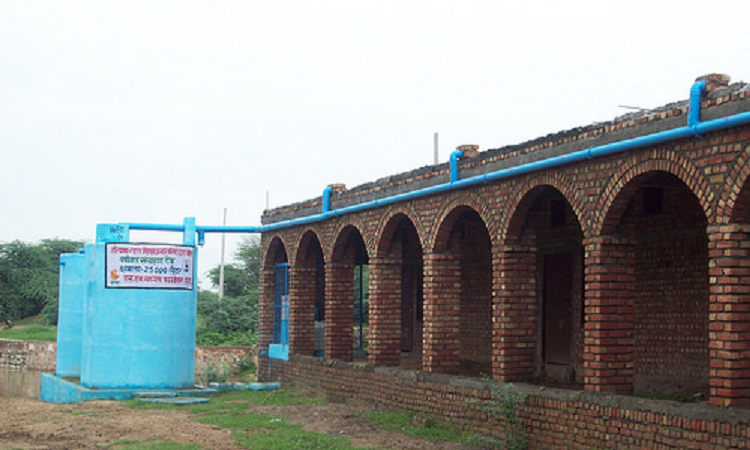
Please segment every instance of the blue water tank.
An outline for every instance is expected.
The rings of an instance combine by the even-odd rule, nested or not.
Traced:
[[[107,285],[106,242],[96,242],[90,254],[87,248],[88,292],[84,309],[82,352],[81,383],[86,387],[114,389],[175,389],[194,387],[195,360],[196,304],[197,299],[196,282],[193,275],[192,289],[113,288]],[[192,251],[193,270],[197,257],[195,247],[189,247]]]
[[[79,377],[81,372],[81,358],[83,309],[86,283],[84,265],[85,256],[82,250],[80,253],[60,255],[59,300],[57,339],[56,372],[59,377]]]

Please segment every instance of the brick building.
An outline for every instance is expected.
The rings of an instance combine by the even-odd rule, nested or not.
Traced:
[[[750,448],[750,354],[750,86],[718,74],[699,78],[690,91],[690,100],[551,135],[518,145],[479,152],[471,145],[459,149],[448,164],[426,167],[353,188],[331,185],[321,197],[264,212],[262,243],[264,266],[261,284],[260,343],[262,349],[278,339],[279,308],[274,303],[281,282],[276,267],[288,267],[288,361],[263,359],[260,374],[315,386],[334,398],[357,396],[394,407],[446,417],[471,429],[494,429],[471,399],[488,397],[479,375],[514,383],[531,394],[523,415],[526,426],[534,429],[531,448]],[[366,348],[358,349],[354,297],[367,277],[355,274],[369,273],[369,316]],[[702,401],[680,407],[632,394],[690,395]]]

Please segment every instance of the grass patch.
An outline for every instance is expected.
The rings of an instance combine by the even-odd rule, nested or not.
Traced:
[[[274,391],[228,391],[212,397],[209,403],[182,406],[150,403],[137,400],[128,400],[125,405],[138,409],[181,409],[194,413],[196,421],[231,430],[236,443],[248,449],[257,450],[282,450],[289,449],[314,450],[363,450],[363,448],[352,446],[346,438],[326,434],[306,431],[299,426],[288,422],[284,418],[261,414],[248,411],[250,405],[265,405],[288,406],[321,404],[323,400],[302,395],[290,389]],[[133,447],[119,447],[115,450],[160,450],[160,447]],[[189,447],[175,449],[185,450]]]
[[[275,419],[279,421],[274,429],[269,432],[257,433],[238,433],[234,435],[236,443],[250,450],[284,450],[288,449],[303,450],[362,450],[366,448],[352,446],[346,438],[322,433],[305,431],[300,426],[286,423],[285,419]]]
[[[433,442],[446,441],[462,443],[469,443],[471,439],[472,435],[461,430],[456,427],[451,426],[431,417],[416,417],[410,413],[406,412],[397,413],[391,412],[375,412],[365,415],[372,425],[389,430],[421,438]]]
[[[285,389],[275,391],[226,391],[216,396],[212,396],[209,403],[182,406],[150,403],[134,399],[124,403],[129,406],[138,409],[179,409],[191,412],[197,422],[211,425],[229,430],[238,445],[251,450],[284,450],[289,449],[312,450],[364,450],[364,447],[355,447],[346,438],[329,434],[306,431],[298,425],[290,423],[284,418],[248,411],[251,405],[299,406],[325,403],[322,399],[308,396],[293,389]],[[376,412],[365,416],[373,425],[391,431],[414,436],[431,442],[446,441],[464,443],[470,443],[472,435],[432,418],[424,417],[416,417],[409,413]],[[119,448],[113,450],[131,450],[131,446]],[[150,450],[156,447],[141,447]]]
[[[46,341],[55,342],[57,337],[57,326],[46,326],[36,324],[21,328],[16,327],[9,329],[0,329],[0,339],[27,340]]]

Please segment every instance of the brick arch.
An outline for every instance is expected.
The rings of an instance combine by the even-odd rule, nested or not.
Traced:
[[[402,206],[391,208],[383,214],[377,228],[376,234],[375,251],[372,255],[379,256],[384,256],[388,249],[394,232],[398,225],[399,220],[396,219],[400,217],[405,217],[411,222],[412,226],[416,229],[421,248],[424,251],[426,245],[427,235],[423,223],[419,220],[417,215],[413,208]]]
[[[487,229],[491,241],[494,246],[497,226],[492,218],[492,214],[488,205],[477,194],[473,193],[457,198],[443,205],[436,217],[436,219],[428,236],[429,240],[425,244],[424,249],[426,253],[428,247],[432,253],[442,249],[438,246],[445,244],[453,225],[460,215],[455,213],[461,209],[468,209],[477,213]]]
[[[748,145],[735,161],[727,177],[728,183],[721,195],[715,221],[717,223],[733,223],[748,222],[750,219],[750,147]]]
[[[331,229],[330,238],[323,249],[324,253],[325,262],[328,263],[333,261],[334,255],[342,233],[347,227],[354,227],[360,234],[365,244],[366,252],[370,255],[374,254],[372,250],[374,239],[366,233],[366,227],[365,223],[360,215],[349,215],[332,225]],[[321,243],[322,247],[324,244],[322,241]]]
[[[363,240],[366,254],[367,253],[368,259],[373,253],[371,250],[371,245],[368,245],[368,241],[365,234],[362,232],[362,228],[351,222],[347,221],[347,222],[336,227],[336,230],[333,236],[329,259],[326,261],[334,262],[339,261],[344,257],[341,253],[344,249],[348,235],[353,232],[357,232]]]
[[[596,236],[604,234],[611,234],[617,227],[631,198],[635,193],[637,186],[631,183],[636,178],[651,172],[664,172],[674,176],[687,186],[696,198],[709,223],[715,215],[713,204],[709,198],[713,198],[713,193],[706,179],[691,161],[672,151],[660,149],[642,153],[634,158],[627,160],[614,175],[603,191],[592,218],[591,235]]]
[[[263,268],[266,270],[273,270],[275,263],[276,265],[275,258],[280,245],[282,250],[284,250],[287,262],[291,263],[290,258],[290,248],[285,241],[283,235],[278,233],[271,236],[265,249],[263,262],[264,260]]]
[[[323,250],[323,244],[320,238],[319,234],[314,228],[308,228],[303,230],[298,239],[296,243],[296,249],[295,256],[294,260],[295,264],[302,264],[303,261],[305,261],[305,256],[303,252],[307,251],[312,241],[313,237],[317,240],[322,252]]]
[[[520,234],[529,209],[538,195],[542,193],[544,188],[553,188],[562,195],[573,211],[580,228],[585,237],[589,221],[587,211],[575,185],[569,178],[559,173],[545,174],[531,178],[517,189],[513,196],[510,204],[505,210],[501,221],[500,240],[505,243],[512,237]]]

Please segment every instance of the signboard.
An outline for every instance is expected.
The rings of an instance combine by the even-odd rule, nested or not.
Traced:
[[[189,246],[158,244],[106,243],[106,288],[166,289],[174,289],[193,290],[193,278],[194,248]]]

